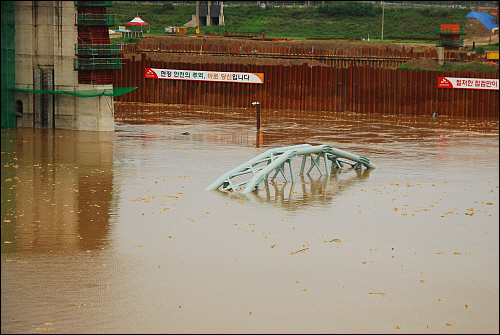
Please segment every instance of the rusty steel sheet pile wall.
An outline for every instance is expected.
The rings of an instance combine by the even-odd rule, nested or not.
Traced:
[[[498,73],[447,72],[439,71],[395,70],[365,66],[352,66],[346,68],[300,65],[289,66],[273,65],[254,65],[210,63],[175,63],[148,60],[143,53],[141,59],[125,59],[121,70],[116,71],[114,87],[138,87],[138,89],[114,99],[125,102],[200,105],[228,107],[252,107],[251,102],[260,101],[262,109],[279,109],[344,112],[415,115],[430,115],[434,110],[440,115],[463,117],[499,117],[499,90],[460,89],[438,88],[438,77],[447,77],[499,79]],[[264,84],[231,83],[179,80],[153,79],[145,79],[145,68],[231,72],[264,73]]]
[[[184,43],[149,43],[145,41],[137,44],[123,46],[123,54],[135,54],[145,52],[174,53],[223,54],[244,55],[253,54],[259,56],[270,56],[295,57],[299,56],[318,57],[342,57],[381,58],[365,65],[382,64],[386,60],[390,62],[384,67],[395,67],[393,61],[396,59],[408,60],[414,58],[425,58],[438,59],[438,54],[437,49],[433,47],[423,51],[414,51],[413,47],[408,50],[403,46],[399,49],[384,47],[360,47],[348,49],[319,46],[315,48],[295,47],[284,47],[268,46],[246,45],[236,42],[229,44],[196,44],[192,43],[188,44]],[[484,56],[477,55],[476,53],[457,53],[449,51],[445,51],[444,58],[451,61],[484,61]],[[331,66],[339,66],[339,63],[332,62],[324,62]],[[350,63],[345,66],[350,66]]]

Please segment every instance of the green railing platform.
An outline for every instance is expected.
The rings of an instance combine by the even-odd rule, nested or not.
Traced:
[[[113,5],[113,1],[74,1],[75,8],[76,7],[110,7]]]
[[[119,55],[120,49],[120,45],[116,44],[75,44],[75,54],[78,56],[115,56]]]
[[[114,14],[75,14],[75,25],[80,26],[96,26],[101,25],[114,26],[115,16]]]
[[[438,40],[436,41],[436,45],[437,47],[444,46],[463,47],[464,43],[464,41],[462,40],[457,41],[453,40]]]
[[[79,58],[74,60],[74,70],[108,70],[121,69],[121,58],[97,58],[83,59]]]

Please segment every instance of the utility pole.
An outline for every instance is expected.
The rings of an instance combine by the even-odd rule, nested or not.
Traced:
[[[384,3],[385,2],[381,1],[382,9],[382,27],[381,36],[381,40],[383,40],[384,20]]]

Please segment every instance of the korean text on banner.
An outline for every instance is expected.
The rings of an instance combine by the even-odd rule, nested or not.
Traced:
[[[189,70],[161,69],[147,68],[145,70],[145,78],[152,79],[161,79],[182,80],[205,81],[221,82],[240,83],[263,84],[264,80],[264,74],[262,73],[225,72],[201,71]]]
[[[499,90],[499,79],[491,79],[469,78],[464,78],[442,77],[438,77],[438,88],[468,89],[494,90]]]

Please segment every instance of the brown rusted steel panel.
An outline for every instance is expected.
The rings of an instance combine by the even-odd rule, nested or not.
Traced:
[[[280,77],[281,81],[282,91],[282,96],[281,100],[284,105],[284,109],[291,109],[290,99],[291,91],[290,69],[290,66],[284,66],[282,69],[282,76]],[[286,52],[286,49],[282,51]]]
[[[398,113],[400,114],[404,114],[405,112],[404,104],[405,102],[405,93],[404,95],[405,87],[405,82],[404,84],[406,70],[396,70],[397,72],[398,89],[397,93],[398,105]]]
[[[153,99],[154,90],[153,88],[154,80],[146,80],[145,75],[145,70],[144,73],[142,75],[144,79],[144,84],[146,88],[145,97],[145,101],[149,103],[154,102]],[[145,59],[144,68],[150,68],[151,66],[151,60],[146,58]]]
[[[419,107],[421,116],[422,115],[429,115],[428,110],[428,93],[429,89],[428,84],[428,72],[431,72],[429,71],[425,71],[422,75],[421,91],[422,95],[421,100],[421,106]]]
[[[360,80],[361,80],[360,105],[361,103],[360,111],[364,114],[368,113],[367,112],[367,107],[366,103],[368,95],[367,88],[368,87],[367,83],[367,79],[369,66],[366,65],[361,68],[362,72]]]
[[[218,82],[210,82],[211,86],[211,93],[210,93],[212,97],[212,106],[219,106],[219,101],[220,83]],[[218,63],[214,63],[216,64],[212,64],[211,63],[212,67],[211,71],[220,71],[220,64]],[[220,48],[220,46],[217,47]]]
[[[199,101],[201,105],[208,105],[207,94],[207,82],[203,81],[199,81]],[[206,67],[203,64],[199,63],[198,64],[198,70],[203,71],[204,71]]]
[[[337,66],[331,69],[333,74],[332,83],[333,105],[333,109],[335,112],[339,112],[341,110],[340,105],[340,100],[339,96],[340,96],[339,90],[340,92],[341,83],[342,79],[340,70]]]
[[[348,97],[348,103],[347,110],[351,112],[352,110],[353,112],[353,89],[352,91],[353,83],[353,65],[351,64],[348,69],[348,93],[347,91]]]
[[[291,109],[295,109],[296,89],[297,85],[296,78],[296,66],[287,66],[288,77],[289,83],[289,88],[288,92],[289,96],[289,108]]]
[[[220,106],[222,107],[226,107],[228,106],[227,101],[228,95],[229,97],[228,90],[228,83],[222,82],[221,81],[220,100]],[[227,64],[224,63],[220,65],[221,72],[227,72]]]
[[[357,114],[362,112],[361,102],[362,92],[362,72],[363,66],[359,66],[354,68],[356,74],[355,77],[356,89],[355,96],[356,110]]]
[[[342,111],[348,111],[349,109],[349,90],[350,92],[349,85],[349,71],[348,67],[343,69],[343,73],[342,98]]]
[[[145,70],[144,70],[146,66],[146,53],[143,53],[141,56],[140,69],[140,73],[141,73],[140,77],[139,84],[142,89],[141,92],[140,101],[143,102],[147,102],[146,99],[146,93],[147,89],[145,85]]]
[[[358,86],[357,82],[358,80],[357,75],[357,71],[358,67],[353,65],[349,68],[350,70],[350,111],[353,112],[359,112],[357,104],[358,100],[357,101]]]
[[[499,116],[499,95],[497,91],[495,91],[491,90],[490,92],[489,90],[490,100],[490,104],[488,107],[485,117],[490,117],[490,118],[494,117],[498,118]],[[489,74],[489,79],[498,79],[493,76],[493,74]],[[499,75],[495,76],[498,77],[498,76]]]
[[[384,89],[385,75],[386,70],[382,67],[378,67],[377,69],[376,82],[377,87],[376,91],[378,96],[377,107],[377,113],[381,114],[385,113],[386,97],[386,93]]]
[[[370,67],[366,67],[364,82],[365,84],[365,99],[364,103],[365,107],[364,111],[367,113],[371,114],[374,112],[372,108],[373,104],[373,94],[372,89],[371,89],[374,84],[373,80],[374,76],[373,77],[374,68]]]
[[[286,109],[292,109],[292,97],[293,93],[292,72],[292,66],[284,66],[282,71],[283,71],[282,83],[283,89],[283,96],[282,100]],[[286,53],[286,48],[285,51]]]
[[[431,88],[431,96],[432,104],[431,113],[438,110],[437,96],[438,86],[438,81],[439,73],[437,72],[432,71]]]
[[[443,103],[444,110],[446,114],[447,115],[452,116],[452,112],[450,107],[451,97],[451,96],[453,89],[445,89]],[[448,76],[447,72],[445,75]]]
[[[289,68],[290,72],[291,88],[291,92],[290,90],[291,96],[291,109],[297,110],[296,109],[297,89],[298,85],[297,80],[297,66],[290,66]]]
[[[148,80],[153,82],[151,84],[153,87],[151,94],[153,97],[151,102],[155,103],[159,103],[160,101],[160,97],[159,93],[160,89],[160,80],[154,80],[148,79]],[[150,61],[150,66],[148,67],[157,68],[158,68],[158,62],[156,61]]]
[[[410,91],[410,87],[411,87],[410,82],[411,78],[410,75],[410,71],[412,70],[404,70],[403,73],[403,115],[408,115],[410,114],[410,110],[409,105],[411,100]]]
[[[277,91],[277,87],[279,84],[279,79],[277,74],[278,70],[278,66],[268,66],[269,74],[269,80],[270,80],[268,89],[268,93],[267,95],[269,108],[276,108],[278,101]]]
[[[413,92],[412,111],[412,115],[418,115],[419,113],[418,109],[419,95],[419,73],[422,71],[414,71],[413,74]]]
[[[397,112],[397,71],[392,69],[391,74],[391,103],[390,114],[396,114]]]
[[[393,70],[388,70],[388,69],[384,71],[386,76],[385,79],[386,92],[385,95],[385,107],[384,114],[391,114],[392,105],[393,103],[393,99],[392,95],[393,95],[391,83],[392,78],[391,78]]]
[[[182,90],[181,85],[181,81],[179,80],[173,80],[174,84],[174,92],[175,90],[174,99],[175,99],[174,103],[177,104],[182,104],[181,98]],[[178,69],[178,63],[175,65],[174,65],[173,69]]]
[[[415,90],[414,84],[415,80],[415,71],[413,70],[406,70],[408,71],[409,79],[407,85],[408,91],[409,89],[408,109],[408,114],[410,115],[414,115],[414,110]]]
[[[361,105],[360,110],[361,113],[365,114],[367,113],[366,102],[368,93],[366,89],[367,87],[366,83],[367,79],[368,66],[363,66],[361,69],[362,71],[360,79],[360,86],[361,90],[360,101]]]
[[[233,89],[233,103],[230,105],[233,107],[240,107],[240,89],[241,89],[243,84],[235,84],[235,86]],[[236,71],[239,72],[248,72],[243,70],[243,65],[241,64],[237,64],[236,67]]]
[[[400,91],[400,85],[399,81],[400,73],[401,70],[395,70],[394,69],[392,78],[393,82],[393,114],[399,114],[399,110],[400,104],[399,100],[400,98],[400,94],[399,89]]]
[[[416,71],[416,75],[415,89],[416,93],[415,108],[415,115],[422,115],[423,113],[423,89],[426,89],[423,85],[423,77],[424,71]]]
[[[323,69],[324,83],[325,104],[325,109],[326,111],[330,111],[332,110],[331,101],[332,97],[331,92],[332,80],[331,71],[331,67],[324,67]]]
[[[460,117],[464,117],[466,108],[465,95],[464,89],[459,89],[457,93],[458,98],[457,99],[458,105],[457,103],[458,114]],[[457,72],[455,71],[453,75],[455,78],[459,72]]]
[[[284,108],[282,109],[286,108],[285,93],[284,87],[286,83],[282,81],[284,72],[284,66],[282,65],[278,65],[278,66],[275,79],[276,92],[277,96],[276,96],[274,108],[278,109],[281,105]],[[278,48],[278,52],[279,50],[281,48]]]
[[[132,65],[131,70],[131,86],[135,86],[139,87],[137,89],[132,91],[133,97],[133,101],[135,102],[139,102],[138,98],[139,96],[139,94],[138,94],[142,88],[140,87],[138,81],[137,82],[136,65],[135,56],[132,56],[132,60],[131,65]]]
[[[451,116],[455,117],[458,116],[457,101],[458,93],[456,89],[450,89],[449,103],[450,112],[449,112]],[[455,75],[456,72],[452,72],[450,76],[453,77],[457,76]]]
[[[406,70],[406,71],[350,65],[346,68],[297,66],[268,66],[264,67],[236,65],[173,63],[151,61],[144,53],[140,59],[123,59],[123,69],[117,71],[114,80],[115,87],[123,87],[138,86],[138,89],[116,100],[157,103],[196,104],[235,107],[246,106],[258,97],[266,108],[325,111],[329,110],[368,113],[415,115],[430,115],[435,109],[438,114],[456,117],[498,117],[498,93],[494,91],[462,89],[437,89],[438,76],[481,78],[496,78],[499,74],[458,73]],[[181,70],[185,69],[230,72],[261,72],[265,74],[265,84],[220,83],[176,80],[145,80],[144,67],[167,68]],[[345,59],[344,64],[350,63]]]
[[[310,77],[307,64],[305,64],[305,63],[301,65],[302,81],[301,94],[301,110],[307,110],[308,106],[307,105],[307,97],[309,84],[309,80],[308,80]]]
[[[166,81],[168,80],[159,80],[159,103],[166,103]],[[155,66],[163,68],[164,62],[156,62],[156,64]]]
[[[436,108],[436,113],[443,115],[445,115],[445,113],[442,107],[442,103],[443,91],[446,89],[438,88],[438,84],[439,78],[440,76],[444,76],[444,72],[442,71],[438,71],[438,75],[436,76],[434,84],[435,86],[435,92]]]
[[[326,97],[323,90],[324,89],[324,85],[323,70],[322,72],[323,66],[315,66],[316,72],[316,84],[318,88],[318,94],[317,92],[318,99],[317,106],[317,110],[322,111],[326,110],[325,109],[326,101]]]
[[[223,83],[219,82],[217,82],[216,91],[216,106],[221,107],[219,106],[223,106]],[[219,63],[218,63],[215,71],[220,72],[224,71],[223,70],[223,64]]]
[[[339,67],[338,70],[340,84],[338,88],[338,93],[337,97],[338,101],[339,112],[344,112],[346,109],[346,99],[347,101],[346,94],[346,85],[347,71],[344,67]]]
[[[298,94],[297,99],[298,107],[297,109],[301,111],[304,109],[303,100],[304,102],[303,96],[304,98],[304,70],[303,65],[298,65],[296,71],[297,69],[298,87]]]
[[[380,69],[378,68],[373,68],[372,75],[370,83],[371,85],[369,89],[370,89],[370,106],[372,113],[379,113],[379,92],[380,86],[379,88]]]
[[[213,91],[214,83],[212,82],[207,81],[206,83],[205,81],[205,86],[206,92],[205,97],[207,105],[212,106],[214,106],[214,100]],[[205,64],[206,68],[206,71],[213,71],[214,69],[214,64]]]
[[[301,75],[302,79],[301,84],[301,106],[300,110],[306,110],[306,106],[307,88],[307,65],[305,64],[303,64],[299,67],[301,67]]]
[[[317,68],[319,67],[312,66],[310,67],[311,71],[311,110],[315,110],[316,111],[319,109],[318,104],[320,98],[321,100],[321,98],[318,91],[318,73]]]
[[[321,71],[323,80],[322,78],[323,90],[322,88],[324,99],[324,107],[323,107],[325,111],[331,111],[331,105],[330,107],[331,97],[331,89],[330,91],[331,84],[331,80],[330,67],[322,67]]]
[[[355,99],[356,105],[356,112],[358,113],[362,113],[362,93],[363,85],[362,80],[363,82],[362,76],[363,66],[357,66],[359,67],[355,67],[356,77],[355,75],[356,91]]]
[[[485,96],[484,101],[485,101],[484,108],[484,112],[482,116],[483,117],[488,117],[489,112],[492,104],[493,104],[492,96],[490,90],[484,90],[483,92]],[[492,79],[491,74],[484,74],[484,79]]]
[[[334,70],[335,77],[334,78],[334,92],[335,96],[334,105],[335,111],[338,112],[342,111],[342,107],[341,105],[342,101],[341,97],[342,91],[342,79],[343,81],[342,74],[342,69],[339,67],[335,67]]]
[[[476,97],[475,98],[477,110],[474,114],[474,115],[483,117],[484,115],[484,108],[485,102],[484,98],[485,98],[484,92],[485,91],[481,90],[474,89]],[[479,78],[484,78],[482,73],[479,77],[477,72],[470,76],[472,77]]]

